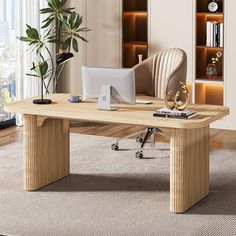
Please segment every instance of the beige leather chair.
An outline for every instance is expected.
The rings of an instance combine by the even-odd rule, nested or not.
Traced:
[[[145,60],[141,63],[133,67],[135,71],[136,89],[136,94],[141,94],[155,97],[160,99],[164,99],[167,92],[171,90],[176,91],[179,89],[179,81],[186,83],[187,61],[187,57],[185,52],[181,49],[176,48],[172,48],[159,52],[153,56]],[[119,150],[119,141],[139,134],[146,133],[144,137],[145,138],[139,137],[136,140],[141,143],[140,151],[136,152],[136,157],[141,159],[143,156],[143,148],[145,144],[149,141],[151,137],[155,139],[154,135],[157,134],[163,135],[163,132],[159,129],[150,127],[145,129],[129,135],[123,138],[117,140],[112,146],[112,150]]]
[[[133,67],[135,71],[136,87],[136,94],[143,94],[148,96],[152,96],[156,97],[160,99],[164,99],[167,91],[173,90],[177,90],[179,87],[178,82],[181,81],[186,84],[187,61],[187,57],[185,52],[181,49],[175,48],[171,48],[173,49],[168,49],[160,52],[149,58],[145,60],[141,63]]]

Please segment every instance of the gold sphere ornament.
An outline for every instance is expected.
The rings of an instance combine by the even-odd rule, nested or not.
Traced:
[[[165,98],[165,103],[167,108],[171,110],[175,109],[181,111],[185,109],[189,101],[189,92],[186,86],[183,82],[179,82],[180,88],[174,95],[174,93],[172,89],[170,92],[168,92]]]

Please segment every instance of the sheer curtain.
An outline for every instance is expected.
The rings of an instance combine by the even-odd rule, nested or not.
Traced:
[[[20,100],[40,95],[41,91],[40,80],[36,78],[31,77],[24,75],[28,72],[30,72],[30,68],[32,68],[32,63],[35,59],[34,53],[31,52],[27,44],[17,40],[16,45],[17,49],[16,66],[16,96],[17,100]],[[25,35],[26,28],[26,24],[27,24],[37,29],[42,33],[40,30],[41,22],[47,16],[38,14],[41,8],[47,7],[47,0],[17,0],[16,3],[17,14],[16,21],[17,22],[16,33],[17,36],[21,36]],[[23,123],[22,115],[18,114],[16,117],[16,124],[22,127]],[[52,44],[49,48],[53,55],[55,55],[55,48]]]

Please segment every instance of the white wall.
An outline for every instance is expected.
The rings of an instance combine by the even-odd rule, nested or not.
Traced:
[[[121,67],[122,48],[121,50],[122,42],[122,9],[121,0],[69,0],[69,7],[76,7],[76,9],[84,18],[83,28],[85,26],[92,30],[87,33],[87,39],[89,43],[79,41],[79,52],[66,66],[65,72],[63,75],[63,81],[59,84],[60,91],[68,93],[82,93],[81,68],[82,65],[111,67]]]
[[[121,67],[122,47],[122,0],[87,0],[87,24],[91,30],[88,34],[88,38],[89,42],[87,45],[87,65],[90,66],[116,67]]]
[[[188,58],[188,69],[187,80],[192,81],[193,77],[193,70],[192,66],[193,56],[193,28],[194,20],[193,13],[194,5],[193,0],[149,0],[149,50],[150,56],[157,51],[168,48],[175,48],[175,47],[184,49],[186,51]]]
[[[86,58],[87,53],[86,50],[86,43],[80,40],[79,43],[79,53],[74,53],[75,57],[68,62],[65,69],[61,79],[62,79],[59,83],[59,91],[67,93],[80,93],[82,92],[81,71],[81,67],[82,65],[86,65],[87,61],[87,56]],[[69,0],[68,3],[69,1],[68,7],[76,7],[76,11],[86,18],[86,0]],[[87,26],[87,24],[86,20],[84,20],[83,24],[83,28]],[[86,33],[84,33],[83,36],[86,36]]]
[[[232,128],[236,130],[236,75],[236,63],[235,65],[236,59],[235,61],[236,53],[236,34],[235,19],[235,15],[236,1],[234,0],[226,0],[225,7],[226,7],[225,12],[225,60],[225,82],[225,102],[226,106],[230,107],[230,115],[225,123],[225,127],[228,128]]]

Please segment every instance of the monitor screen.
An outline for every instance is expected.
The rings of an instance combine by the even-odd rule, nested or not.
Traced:
[[[102,86],[107,85],[111,86],[111,97],[112,103],[116,103],[135,104],[135,100],[136,96],[135,91],[135,73],[133,69],[119,69],[115,68],[87,67],[83,66],[82,69],[83,94],[85,99],[97,99],[100,94]]]

